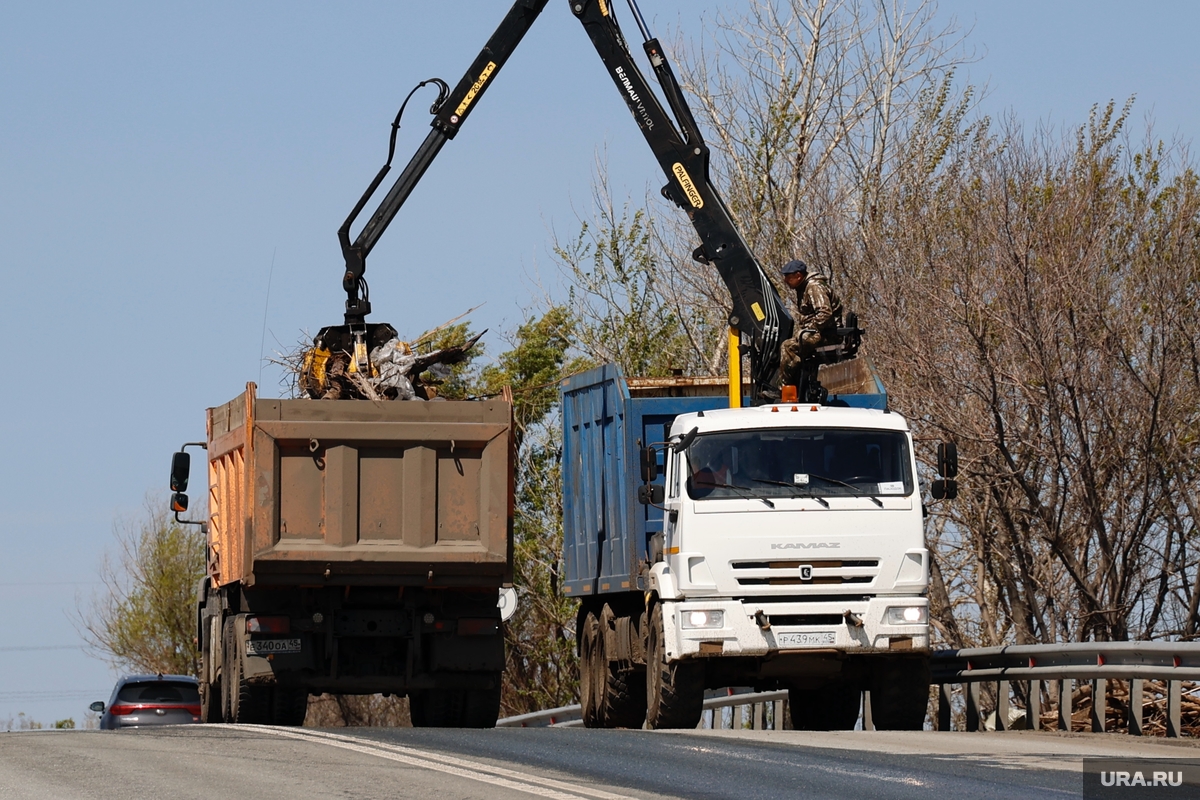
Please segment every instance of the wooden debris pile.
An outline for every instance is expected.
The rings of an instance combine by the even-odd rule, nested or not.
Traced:
[[[1165,681],[1145,680],[1143,684],[1142,697],[1143,709],[1143,734],[1150,736],[1166,736],[1167,690]],[[1125,680],[1108,680],[1106,694],[1106,730],[1110,732],[1129,732],[1130,702],[1129,682]],[[1184,681],[1181,698],[1181,732],[1187,736],[1200,737],[1200,685]],[[1072,695],[1072,731],[1091,731],[1092,683],[1081,681]],[[1043,729],[1053,730],[1057,728],[1057,710],[1054,703],[1046,703],[1040,719]]]
[[[395,338],[370,351],[366,364],[362,364],[347,350],[333,351],[315,346],[309,348],[302,354],[298,374],[298,385],[302,397],[313,399],[430,400],[437,396],[438,387],[449,374],[448,367],[466,360],[468,352],[483,334],[479,334],[462,345],[438,349],[424,353],[415,352],[410,344]]]
[[[440,388],[451,374],[453,366],[468,359],[470,352],[486,330],[457,345],[433,348],[435,336],[462,318],[464,314],[424,334],[411,342],[401,340],[392,326],[385,324],[368,324],[366,336],[357,331],[352,334],[345,325],[322,329],[315,339],[305,337],[290,354],[277,353],[272,362],[286,369],[285,382],[291,389],[291,395],[306,399],[412,400],[432,400],[438,397]]]

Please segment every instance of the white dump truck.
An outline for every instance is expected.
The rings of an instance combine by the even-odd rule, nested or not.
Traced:
[[[834,376],[823,380],[834,392],[824,404],[791,402],[730,409],[723,379],[627,379],[609,365],[564,382],[564,593],[581,599],[578,629],[583,678],[582,699],[585,723],[594,726],[695,727],[705,689],[734,686],[789,690],[791,724],[798,729],[850,729],[858,722],[863,691],[869,691],[874,725],[881,729],[920,729],[924,723],[929,687],[928,554],[924,542],[923,505],[909,423],[887,407],[886,393],[869,371],[858,380],[872,391],[838,395]],[[862,360],[837,366],[847,374],[868,369]],[[935,491],[946,496],[954,481],[942,480]]]

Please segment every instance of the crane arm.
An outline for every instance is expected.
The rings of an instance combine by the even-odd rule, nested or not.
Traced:
[[[780,297],[740,233],[728,209],[710,179],[708,149],[659,41],[651,36],[634,1],[628,5],[644,38],[643,47],[675,118],[668,115],[634,61],[615,16],[611,0],[568,0],[668,179],[661,193],[685,211],[702,242],[692,255],[697,261],[714,266],[729,292],[731,301],[730,326],[749,336],[752,392],[757,396],[762,389],[778,389],[779,348],[782,341],[792,335],[794,323]]]
[[[431,111],[434,115],[429,133],[356,238],[351,242],[350,227],[390,170],[390,165],[399,117],[393,125],[392,144],[388,160],[339,230],[338,235],[345,262],[343,286],[347,294],[345,320],[346,326],[362,326],[371,309],[364,280],[366,258],[447,141],[453,139],[506,62],[547,4],[549,0],[516,0],[458,84],[448,93],[443,90]]]

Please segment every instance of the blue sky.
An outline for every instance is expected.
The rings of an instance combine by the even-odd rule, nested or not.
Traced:
[[[164,498],[169,453],[182,442],[203,437],[203,410],[232,398],[252,379],[266,395],[278,393],[278,371],[261,363],[264,324],[267,350],[291,347],[302,331],[340,322],[342,299],[336,229],[384,158],[388,126],[403,95],[420,79],[438,75],[455,84],[509,4],[462,0],[431,3],[13,3],[0,16],[0,324],[8,354],[0,429],[0,603],[0,723],[21,711],[43,721],[82,715],[88,700],[106,698],[114,677],[106,665],[72,649],[22,649],[78,645],[68,614],[91,594],[102,554],[113,547],[113,521],[136,517],[148,492]],[[597,155],[605,151],[614,193],[638,197],[661,182],[657,166],[563,0],[554,0],[455,141],[449,144],[368,261],[375,318],[412,335],[484,302],[473,318],[495,353],[554,272],[548,250],[552,231],[570,235],[588,206]],[[1009,2],[945,1],[941,14],[973,29],[968,40],[980,58],[961,77],[991,87],[979,110],[1059,126],[1081,123],[1092,104],[1137,94],[1136,128],[1152,113],[1160,137],[1191,139],[1200,125],[1195,32],[1200,6],[1185,2]],[[699,36],[702,20],[741,1],[640,0],[656,32]],[[427,131],[428,94],[414,101],[400,139],[397,162],[403,163]]]

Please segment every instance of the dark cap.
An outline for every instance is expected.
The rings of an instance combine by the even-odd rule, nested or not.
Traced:
[[[807,274],[808,268],[804,262],[799,260],[792,260],[783,266],[782,270],[782,274],[786,275],[796,273],[800,273]]]

